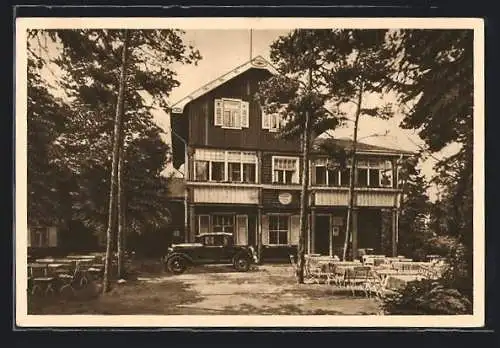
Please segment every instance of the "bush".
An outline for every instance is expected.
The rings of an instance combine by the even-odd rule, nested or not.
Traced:
[[[382,308],[386,314],[399,315],[445,315],[468,314],[472,314],[472,305],[468,298],[460,293],[457,289],[449,288],[441,281],[431,280],[425,279],[425,280],[409,282],[405,288],[398,290],[393,294],[386,296],[383,301]]]

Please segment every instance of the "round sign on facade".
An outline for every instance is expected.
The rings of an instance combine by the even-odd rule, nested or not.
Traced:
[[[286,205],[290,204],[292,200],[292,195],[289,193],[281,193],[278,195],[278,199],[281,204]]]

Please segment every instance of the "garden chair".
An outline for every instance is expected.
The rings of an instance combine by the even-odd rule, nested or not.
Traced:
[[[56,278],[48,274],[48,267],[45,265],[36,264],[38,265],[33,265],[29,267],[30,272],[31,286],[31,295],[51,295],[55,294],[54,285]]]
[[[77,286],[79,282],[79,268],[77,262],[72,264],[68,264],[68,267],[58,274],[58,278],[62,284],[59,289],[60,294],[66,293],[68,290],[72,296],[75,294],[75,286]]]
[[[370,298],[371,294],[374,294],[376,298],[381,299],[384,297],[388,290],[387,287],[387,283],[388,277],[383,277],[375,271],[371,270],[369,278],[368,276],[367,287],[368,295]]]
[[[321,280],[321,273],[322,275],[321,265],[316,262],[309,259],[306,263],[305,267],[307,276],[308,279],[314,283],[320,284]]]
[[[368,288],[369,278],[371,274],[371,268],[366,266],[357,266],[346,271],[344,283],[352,292],[354,297],[356,290],[362,290],[368,298]]]
[[[91,279],[89,279],[89,274],[92,272],[88,271],[92,268],[91,266],[93,262],[93,260],[89,259],[82,259],[77,261],[77,264],[79,282],[79,286],[83,288],[84,287],[88,285]]]

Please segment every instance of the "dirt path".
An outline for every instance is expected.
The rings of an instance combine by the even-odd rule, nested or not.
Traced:
[[[143,274],[135,281],[131,281],[120,285],[116,284],[111,292],[105,295],[98,296],[89,289],[79,294],[76,299],[68,300],[56,298],[49,301],[45,299],[30,300],[28,306],[30,314],[110,314],[121,315],[132,314],[175,315],[179,314],[194,315],[218,314],[231,315],[278,315],[333,314],[350,315],[377,314],[378,308],[376,301],[360,295],[355,297],[349,292],[341,293],[332,286],[317,284],[296,284],[289,267],[285,265],[265,265],[246,273],[235,272],[231,267],[215,266],[194,268],[182,275],[176,276],[163,273],[153,273]]]
[[[345,315],[376,314],[378,310],[376,302],[372,299],[368,299],[362,296],[353,297],[351,293],[339,294],[338,288],[334,291],[334,287],[320,284],[296,284],[288,266],[279,265],[272,266],[266,265],[247,273],[234,272],[230,267],[205,267],[204,272],[196,271],[173,277],[145,280],[151,282],[179,282],[196,293],[199,300],[191,303],[177,305],[178,308],[206,311],[208,313],[235,314],[286,314],[290,315],[305,314],[341,314]]]

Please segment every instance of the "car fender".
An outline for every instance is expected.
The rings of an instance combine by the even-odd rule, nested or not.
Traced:
[[[180,253],[176,252],[171,254],[166,257],[165,258],[165,263],[167,263],[172,257],[177,256],[181,257],[185,259],[190,263],[193,264],[194,262],[194,260],[189,255],[182,253]]]

